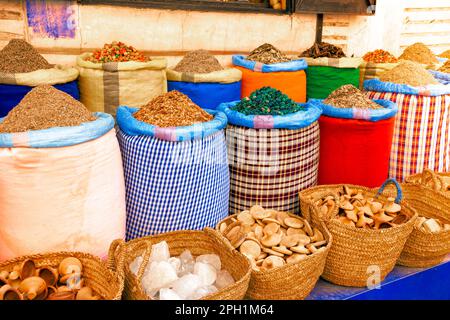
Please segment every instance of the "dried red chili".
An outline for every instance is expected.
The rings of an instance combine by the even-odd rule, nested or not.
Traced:
[[[102,49],[95,50],[91,56],[85,59],[95,63],[118,62],[137,61],[142,62],[146,62],[151,60],[150,58],[145,56],[132,46],[128,46],[121,42],[114,41],[110,44],[105,44]]]

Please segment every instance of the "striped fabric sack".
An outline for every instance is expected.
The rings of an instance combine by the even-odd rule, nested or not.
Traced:
[[[394,130],[393,142],[390,159],[389,176],[403,182],[407,176],[421,172],[427,168],[436,171],[448,171],[450,162],[449,156],[450,106],[450,86],[433,86],[421,89],[415,93],[420,88],[414,88],[409,86],[395,85],[388,83],[383,84],[380,80],[376,79],[365,81],[364,88],[367,92],[368,97],[372,99],[385,99],[397,103],[398,109]]]
[[[306,105],[305,110],[286,116],[246,116],[230,109],[235,102],[228,104],[223,104],[218,108],[227,114],[230,124],[226,131],[230,169],[230,212],[235,213],[245,210],[255,204],[259,204],[264,207],[288,212],[299,213],[298,192],[317,184],[317,176],[319,160],[319,149],[320,141],[318,119],[322,110],[312,105]]]
[[[127,223],[126,240],[172,231],[189,229],[194,230],[199,230],[205,227],[214,227],[217,223],[228,215],[229,189],[229,177],[225,137],[222,129],[226,124],[226,118],[224,114],[208,110],[211,114],[215,114],[215,120],[220,122],[215,131],[207,130],[208,134],[194,138],[176,141],[164,140],[164,135],[158,137],[156,133],[136,134],[130,130],[134,123],[124,123],[131,112],[137,111],[129,108],[119,107],[117,115],[117,121],[119,125],[118,138],[122,153],[124,168],[126,191]],[[142,125],[152,126],[139,121]]]
[[[115,116],[118,105],[126,105],[132,107],[140,107],[155,97],[163,93],[167,92],[167,82],[165,69],[167,64],[166,60],[162,58],[153,58],[148,62],[139,62],[133,61],[123,62],[95,63],[84,60],[92,54],[86,53],[77,57],[77,67],[80,73],[79,77],[80,99],[83,104],[92,112],[105,112]]]

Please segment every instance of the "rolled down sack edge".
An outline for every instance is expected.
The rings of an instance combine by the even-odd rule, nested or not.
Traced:
[[[233,65],[238,66],[257,72],[269,73],[274,72],[281,72],[298,71],[307,69],[308,65],[303,57],[299,59],[286,62],[277,63],[271,64],[264,64],[259,62],[247,60],[244,56],[240,55],[232,55],[232,61]]]
[[[427,96],[436,96],[450,94],[450,85],[439,84],[416,87],[405,84],[398,84],[390,82],[384,82],[378,79],[368,79],[370,80],[365,80],[363,86],[365,91],[388,92],[392,92],[405,94]]]
[[[321,108],[311,104],[311,105],[298,103],[306,109],[293,113],[282,116],[274,115],[246,115],[240,112],[230,109],[240,101],[236,101],[232,102],[219,104],[218,110],[224,112],[227,117],[230,124],[257,129],[300,129],[308,126],[318,120],[322,112]]]
[[[216,110],[202,109],[215,117],[210,121],[194,124],[190,126],[171,127],[163,128],[140,121],[134,118],[133,114],[139,109],[125,106],[120,106],[117,110],[117,114],[116,116],[118,125],[121,131],[130,136],[140,136],[138,135],[151,136],[163,140],[176,142],[177,141],[186,141],[205,138],[205,137],[216,133],[225,128],[227,124],[227,118],[224,113]]]
[[[75,145],[99,138],[114,128],[114,120],[112,116],[105,113],[97,112],[93,114],[98,118],[96,120],[82,123],[78,126],[64,127],[56,127],[40,130],[32,130],[24,132],[12,133],[0,133],[0,148],[24,147],[35,148],[53,148],[70,146]],[[6,118],[0,118],[0,124],[4,119]]]
[[[226,68],[226,69],[203,74],[201,73],[188,73],[178,72],[172,69],[166,69],[167,80],[170,81],[184,82],[199,83],[221,83],[225,84],[237,82],[242,79],[242,72],[235,68]]]
[[[79,70],[74,67],[68,67],[59,65],[55,65],[54,68],[37,70],[32,72],[24,73],[0,73],[0,84],[4,84],[13,85],[34,87],[40,85],[51,85],[62,84],[66,83],[71,82],[77,79],[79,75]]]
[[[81,68],[103,70],[111,72],[126,71],[132,71],[144,69],[149,70],[164,70],[167,66],[167,60],[164,58],[152,58],[150,61],[146,62],[133,61],[119,62],[95,63],[90,61],[84,60],[88,57],[92,56],[92,53],[84,53],[80,55],[76,58],[77,67]]]
[[[337,108],[333,106],[323,103],[323,99],[310,99],[308,103],[316,106],[322,109],[322,115],[336,118],[349,119],[354,119],[370,121],[374,122],[391,118],[395,116],[398,112],[398,108],[397,104],[393,102],[388,100],[377,99],[371,100],[383,107],[383,109],[373,109],[351,108]]]

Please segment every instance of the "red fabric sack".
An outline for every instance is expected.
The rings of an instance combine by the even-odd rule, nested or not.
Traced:
[[[381,185],[388,177],[389,163],[395,119],[395,117],[375,122],[353,119],[345,119],[322,116],[319,118],[320,132],[320,151],[319,174],[318,178],[319,184],[342,184],[340,183],[360,185],[368,187],[376,187]]]

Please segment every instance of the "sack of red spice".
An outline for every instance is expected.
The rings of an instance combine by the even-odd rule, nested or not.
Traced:
[[[158,95],[167,92],[167,84],[165,68],[167,64],[166,59],[162,58],[150,58],[145,56],[133,47],[128,46],[121,42],[112,42],[114,43],[104,45],[102,49],[97,50],[92,53],[84,53],[77,58],[77,66],[80,72],[79,80],[80,96],[80,100],[90,111],[97,112],[105,112],[115,116],[118,105],[125,105],[133,107],[139,107]]]

